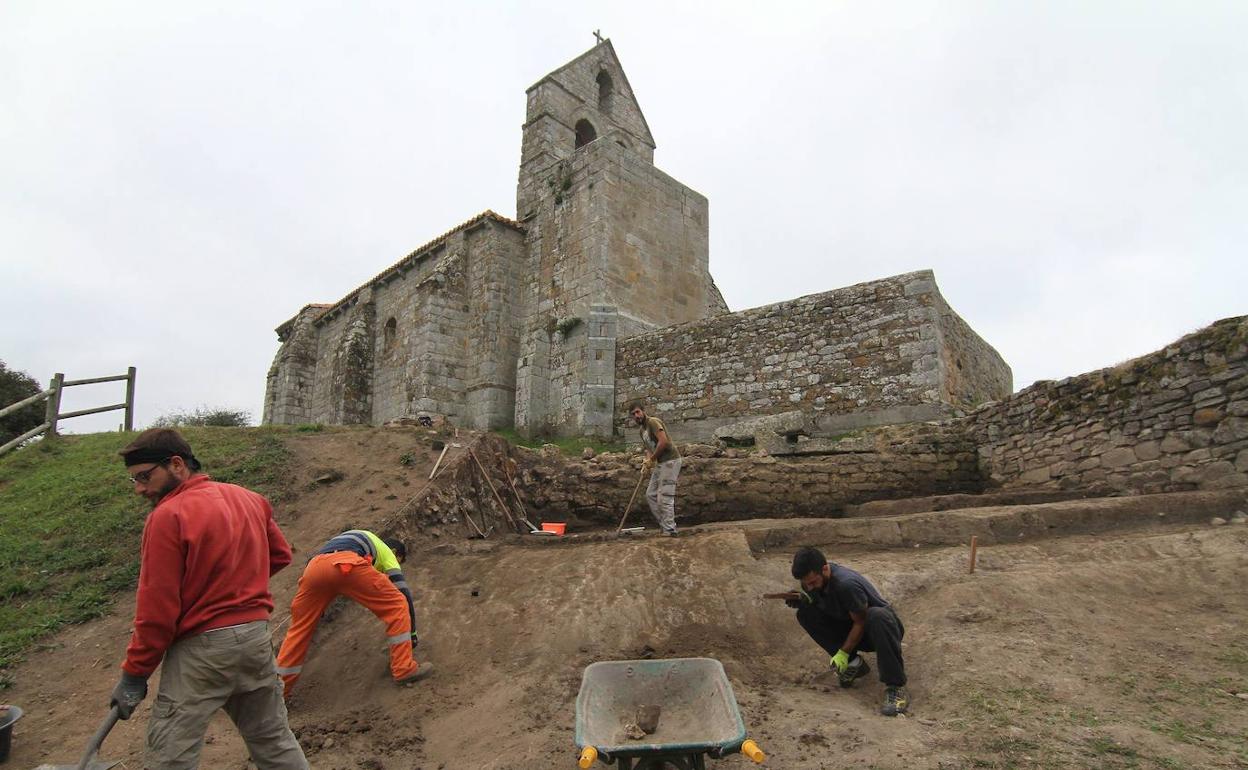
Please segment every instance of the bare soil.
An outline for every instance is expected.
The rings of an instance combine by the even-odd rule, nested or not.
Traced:
[[[842,551],[828,555],[867,574],[896,606],[905,624],[912,713],[894,719],[878,715],[884,690],[873,674],[843,691],[827,670],[827,656],[805,637],[784,604],[759,595],[789,588],[789,552],[752,553],[743,532],[721,526],[674,539],[643,536],[576,543],[469,541],[445,536],[417,544],[406,568],[418,601],[419,657],[436,663],[433,677],[398,688],[389,680],[382,624],[354,604],[336,605],[321,628],[290,707],[290,719],[314,769],[574,768],[575,701],[584,667],[599,660],[706,656],[723,662],[749,733],[768,754],[767,769],[1061,767],[1248,768],[1248,525],[1190,525],[981,547],[977,573],[968,575],[966,547]],[[437,455],[420,431],[361,429],[292,438],[300,469],[290,481],[296,496],[278,506],[280,524],[302,555],[345,527],[376,525],[420,490]],[[104,713],[128,636],[132,602],[122,601],[112,616],[62,632],[17,670],[17,686],[4,696],[28,711],[15,730],[10,767],[74,761]],[[224,714],[210,728],[202,768],[247,768],[246,750]],[[138,769],[151,697],[132,719],[115,727],[101,754]],[[294,565],[273,579],[275,644],[280,641],[299,570]],[[707,764],[725,770],[754,766],[741,756]],[[343,474],[338,482],[316,483],[329,470]]]

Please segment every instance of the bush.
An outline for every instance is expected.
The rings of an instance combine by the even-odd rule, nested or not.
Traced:
[[[172,428],[192,426],[235,427],[249,427],[252,418],[248,411],[238,409],[199,407],[191,411],[176,411],[165,414],[155,420],[150,427],[165,428]]]
[[[4,362],[0,359],[0,409],[41,392],[43,389],[36,380],[24,372],[8,369]],[[0,446],[43,423],[46,409],[46,402],[36,402],[0,419]]]

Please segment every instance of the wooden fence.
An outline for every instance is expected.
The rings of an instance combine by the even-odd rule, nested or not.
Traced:
[[[67,381],[63,373],[55,373],[48,389],[0,410],[0,418],[30,405],[46,400],[45,422],[0,447],[0,455],[41,434],[54,435],[61,420],[98,413],[125,409],[124,430],[129,431],[133,429],[133,413],[136,371],[136,367],[129,367],[126,374]],[[60,412],[63,390],[68,387],[118,381],[126,381],[126,394],[124,403],[86,409],[65,413]]]

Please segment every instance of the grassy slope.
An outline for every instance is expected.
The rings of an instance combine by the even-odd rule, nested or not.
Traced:
[[[149,503],[135,495],[116,453],[135,434],[103,433],[58,438],[0,457],[0,689],[7,684],[6,672],[38,641],[66,624],[81,622],[107,613],[117,592],[134,585],[138,569],[139,540]],[[282,495],[281,480],[290,457],[282,441],[283,428],[188,428],[182,431],[213,479],[241,484],[274,498]]]

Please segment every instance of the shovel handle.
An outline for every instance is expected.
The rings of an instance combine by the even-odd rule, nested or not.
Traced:
[[[634,502],[643,480],[645,476],[645,468],[643,464],[638,480],[637,484],[626,508],[617,527],[616,535],[619,535],[623,528],[625,522]]]
[[[86,770],[96,755],[103,741],[121,716],[118,707],[113,706],[87,745],[86,751],[76,768],[80,770]]]

